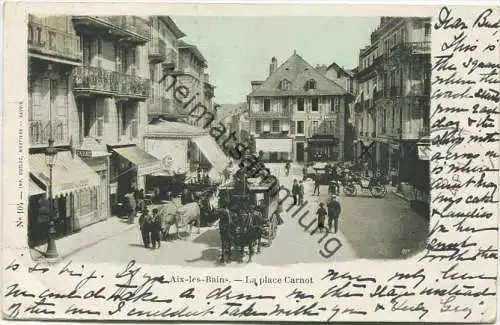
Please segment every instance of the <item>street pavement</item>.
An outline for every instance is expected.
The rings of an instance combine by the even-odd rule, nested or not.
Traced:
[[[374,259],[384,259],[403,258],[413,254],[424,247],[428,231],[428,221],[411,210],[409,203],[389,192],[385,198],[378,199],[360,191],[356,197],[348,197],[341,195],[338,199],[342,208],[339,224],[339,231],[336,235],[316,232],[316,211],[320,202],[326,202],[328,195],[326,186],[322,186],[318,197],[306,192],[305,199],[308,203],[304,208],[290,207],[292,199],[288,199],[283,203],[284,213],[284,224],[279,226],[277,235],[270,247],[263,246],[260,254],[254,256],[253,263],[278,266],[295,263],[336,262],[353,260],[357,258]],[[215,266],[220,255],[220,240],[217,226],[202,228],[199,235],[195,226],[191,235],[187,240],[172,239],[164,241],[159,249],[147,249],[143,247],[138,225],[117,235],[99,242],[95,245],[79,251],[69,257],[72,261],[125,263],[134,258],[138,263],[180,265],[199,267],[208,267]],[[279,175],[280,183],[291,191],[291,185],[294,178],[302,179],[301,166],[294,166],[288,178],[282,169],[283,164],[268,164],[273,174]],[[241,266],[246,265],[233,262],[230,266]],[[280,191],[282,197],[285,191]]]

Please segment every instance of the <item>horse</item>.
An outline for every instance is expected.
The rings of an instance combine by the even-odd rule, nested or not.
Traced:
[[[183,238],[187,241],[187,237],[191,234],[193,223],[196,223],[197,227],[197,233],[200,234],[200,226],[201,222],[200,215],[200,203],[196,202],[192,202],[184,205],[178,208],[176,212],[177,228],[179,230],[179,225],[184,228],[188,227],[187,236]]]
[[[165,204],[160,207],[158,213],[161,219],[162,239],[166,240],[169,233],[169,230],[172,225],[176,225],[177,234],[177,238],[180,238],[179,233],[179,228],[177,212],[181,205],[179,201],[172,201]]]
[[[217,209],[216,212],[219,218],[219,227],[221,243],[221,255],[220,262],[224,263],[231,260],[231,251],[232,247],[240,247],[241,253],[247,246],[249,249],[249,257],[247,263],[251,262],[254,254],[254,248],[255,244],[259,245],[261,234],[261,217],[260,212],[245,209],[237,212],[233,212],[226,208],[227,209]],[[243,258],[243,254],[242,254],[239,262],[242,262]]]

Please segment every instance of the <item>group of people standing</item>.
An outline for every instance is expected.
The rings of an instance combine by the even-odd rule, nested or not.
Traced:
[[[338,230],[338,223],[341,211],[340,203],[336,200],[336,195],[332,195],[329,199],[327,203],[327,208],[325,209],[323,201],[320,203],[318,209],[316,213],[318,217],[318,228],[320,232],[327,231],[332,233],[332,223],[333,225],[335,235]],[[328,228],[325,227],[325,220],[328,216]]]
[[[150,214],[148,209],[144,209],[141,214],[139,218],[139,224],[144,246],[146,248],[150,247],[154,249],[156,248],[160,248],[161,244],[161,234],[162,228],[161,219],[159,214],[159,210],[155,208],[152,212],[152,215]]]

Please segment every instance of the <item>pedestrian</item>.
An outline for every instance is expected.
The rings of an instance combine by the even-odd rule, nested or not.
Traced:
[[[158,209],[156,208],[154,209],[153,210],[153,214],[151,218],[151,224],[150,228],[151,234],[151,238],[152,248],[160,248],[161,244],[160,237],[161,239],[161,233],[162,227],[161,220]]]
[[[185,188],[181,196],[181,204],[183,205],[194,202],[194,197],[193,195],[188,188]]]
[[[290,168],[291,167],[289,162],[287,161],[285,165],[285,168],[286,176],[289,176]]]
[[[316,213],[318,217],[318,226],[319,232],[323,232],[324,229],[325,231],[325,218],[327,214],[327,212],[324,207],[324,204],[321,202],[319,205],[319,207]]]
[[[128,218],[128,223],[133,225],[137,211],[137,206],[134,193],[129,193],[125,195],[126,201],[127,212]]]
[[[298,201],[298,196],[300,192],[300,188],[297,182],[297,179],[294,179],[292,189],[293,200],[294,200],[292,205],[297,205]]]
[[[316,174],[314,178],[314,187],[313,196],[317,191],[317,196],[321,195],[320,194],[320,178],[319,174]]]
[[[283,210],[281,202],[279,202],[277,208],[276,212],[277,218],[277,225],[282,225],[284,222],[283,215],[282,217]]]
[[[299,183],[299,187],[298,202],[300,206],[302,206],[304,201],[304,186],[303,181],[302,179]]]
[[[149,248],[150,242],[150,233],[149,228],[150,230],[148,210],[146,209],[141,215],[139,219],[139,224],[142,238],[143,242],[145,248]]]
[[[307,167],[303,167],[302,171],[303,175],[303,180],[306,180],[307,176]]]
[[[337,201],[336,196],[337,195],[332,195],[327,205],[328,211],[328,231],[331,232],[332,228],[332,221],[333,223],[334,229],[334,233],[336,234],[338,230],[338,222],[340,215],[341,211],[341,207],[339,202]]]

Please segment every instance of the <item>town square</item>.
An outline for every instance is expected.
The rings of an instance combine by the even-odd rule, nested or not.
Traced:
[[[350,261],[358,259],[405,259],[424,249],[429,231],[429,123],[431,56],[431,18],[419,17],[311,17],[270,18],[154,16],[28,16],[29,167],[28,243],[34,260],[123,263],[133,259],[141,263],[211,267],[228,265],[242,268],[249,263],[278,266],[299,263]],[[328,38],[317,43],[308,41],[313,33],[331,26]],[[356,35],[348,36],[341,26],[350,27]]]

